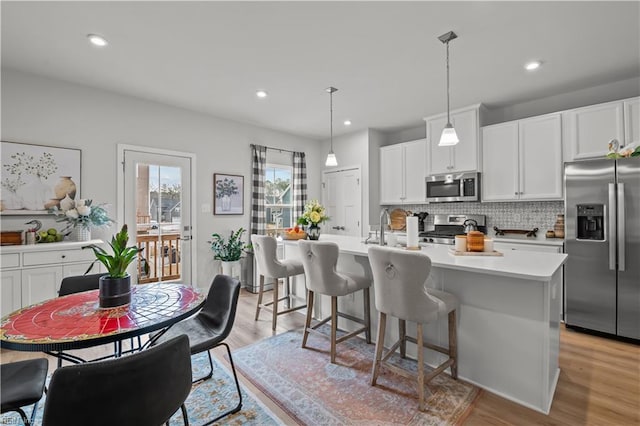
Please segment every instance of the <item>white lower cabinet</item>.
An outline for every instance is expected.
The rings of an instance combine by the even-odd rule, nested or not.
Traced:
[[[94,240],[87,242],[76,242],[2,247],[0,254],[1,266],[0,272],[1,280],[1,296],[2,300],[0,313],[2,317],[20,308],[56,297],[62,280],[64,277],[84,274],[95,259],[94,253],[81,247],[91,244],[102,244],[102,240]],[[90,273],[96,273],[105,271],[101,264],[96,263]]]

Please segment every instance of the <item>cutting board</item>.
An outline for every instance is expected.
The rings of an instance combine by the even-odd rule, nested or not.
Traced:
[[[486,252],[463,252],[457,251],[454,249],[449,249],[449,253],[455,256],[503,256],[503,253],[498,251]]]
[[[406,229],[406,217],[410,214],[406,210],[400,209],[393,209],[390,214],[390,229],[399,231]]]

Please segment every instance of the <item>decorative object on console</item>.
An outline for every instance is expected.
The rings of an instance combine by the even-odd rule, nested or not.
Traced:
[[[498,236],[503,236],[506,234],[523,234],[527,236],[525,237],[536,237],[536,232],[537,234],[538,229],[537,227],[530,230],[508,229],[500,229],[496,226],[494,226],[495,235]]]
[[[319,224],[331,219],[326,214],[325,208],[316,200],[311,200],[305,205],[303,214],[296,220],[299,225],[308,225],[307,232],[309,240],[315,240],[319,239],[320,233],[320,229]]]
[[[67,222],[66,228],[62,230],[62,234],[74,234],[74,241],[89,241],[91,238],[91,228],[107,226],[115,222],[107,216],[107,212],[104,208],[105,204],[93,205],[93,200],[89,199],[72,200],[68,195],[60,201],[60,207],[55,206],[49,210],[57,216],[56,222]]]
[[[93,265],[97,261],[101,262],[107,270],[108,274],[99,278],[99,306],[102,308],[112,308],[129,304],[131,300],[131,283],[130,276],[127,272],[127,268],[143,249],[136,246],[131,246],[127,247],[128,237],[128,228],[125,223],[120,231],[114,236],[109,244],[114,254],[109,255],[104,249],[97,245],[93,244],[82,248],[91,248],[95,254],[96,258],[86,272],[90,271]]]
[[[335,154],[333,150],[333,118],[332,97],[334,92],[338,91],[338,89],[334,87],[329,87],[325,89],[330,95],[330,150],[326,159],[325,166],[329,167],[338,166],[337,160]]]
[[[219,174],[214,174],[214,214],[219,215],[242,215],[244,212],[244,177],[241,175]]]
[[[455,145],[460,141],[450,120],[450,107],[449,84],[449,42],[458,36],[452,31],[450,31],[438,37],[441,42],[446,44],[446,70],[447,92],[447,122],[442,132],[438,146],[451,146]]]
[[[58,206],[61,199],[68,195],[72,198],[79,192],[81,151],[77,149],[62,148],[2,141],[2,164],[1,177],[3,214],[24,214],[45,213],[47,209]]]

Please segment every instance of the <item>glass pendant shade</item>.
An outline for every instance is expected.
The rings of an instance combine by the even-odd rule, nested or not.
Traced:
[[[443,130],[441,136],[438,146],[453,146],[455,145],[460,141],[455,130],[451,123],[447,123],[447,124]]]
[[[331,167],[329,166],[336,166],[338,165],[336,157],[334,152],[332,151],[330,151],[326,159],[325,166]]]

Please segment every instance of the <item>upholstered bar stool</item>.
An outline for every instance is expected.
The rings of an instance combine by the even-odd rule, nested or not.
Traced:
[[[331,363],[335,363],[336,353],[336,344],[365,331],[366,342],[371,344],[370,321],[370,304],[369,289],[372,281],[367,277],[337,272],[336,267],[339,254],[339,249],[337,244],[330,242],[300,240],[298,243],[306,277],[307,297],[307,313],[303,337],[302,348],[306,347],[308,336],[310,332],[316,333],[328,337],[315,329],[331,320]],[[360,319],[348,314],[338,312],[337,297],[354,293],[359,290],[363,290],[364,310],[364,318]],[[331,315],[311,328],[311,322],[315,293],[331,296]],[[339,316],[364,325],[360,328],[337,338],[337,324]]]
[[[276,330],[277,316],[307,307],[304,305],[290,307],[291,300],[290,285],[290,277],[305,273],[301,262],[293,259],[287,260],[281,260],[277,259],[277,242],[274,237],[254,234],[251,238],[252,243],[256,260],[261,273],[259,280],[259,292],[255,318],[257,322],[261,309],[271,305],[272,312],[272,330]],[[276,282],[273,287],[273,300],[267,303],[263,303],[264,284],[265,276],[271,277],[277,280],[281,278],[286,279],[286,296],[280,298],[278,294],[278,283]],[[279,301],[287,300],[289,304],[286,310],[278,310]]]
[[[378,332],[374,362],[372,368],[371,385],[375,386],[381,365],[397,374],[410,379],[417,379],[419,402],[419,410],[425,410],[424,386],[437,375],[450,368],[452,377],[457,379],[457,356],[456,313],[459,303],[457,297],[449,293],[425,287],[431,268],[431,261],[429,257],[421,253],[382,247],[370,247],[368,253],[374,279],[375,304],[379,314]],[[436,321],[446,315],[448,316],[449,344],[447,348],[431,344],[423,341],[423,324]],[[417,375],[385,362],[400,347],[401,357],[405,357],[407,341],[417,344]],[[383,355],[387,315],[399,318],[399,340],[390,347],[387,353]],[[428,374],[424,374],[424,360],[423,347],[448,355],[448,359]],[[406,320],[417,323],[417,338],[406,336]]]

